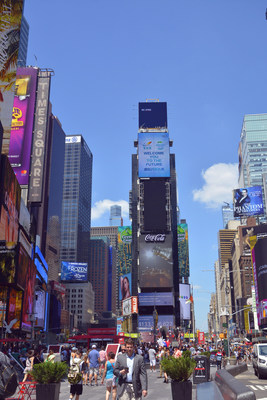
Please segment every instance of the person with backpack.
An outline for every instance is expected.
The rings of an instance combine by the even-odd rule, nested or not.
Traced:
[[[9,359],[5,354],[0,351],[0,400],[3,400],[9,397],[13,396],[16,391],[18,385],[18,381],[16,372]]]
[[[108,355],[108,361],[106,361],[103,375],[101,383],[102,385],[106,377],[106,400],[109,400],[109,398],[112,388],[112,400],[116,400],[117,393],[117,389],[116,378],[114,375],[115,358],[115,354],[113,352],[109,352]]]
[[[222,368],[221,367],[223,357],[223,353],[219,350],[218,351],[216,354],[216,360],[217,370]]]
[[[76,351],[75,358],[73,358],[72,363],[69,370],[68,377],[68,381],[70,384],[70,400],[72,400],[76,395],[75,400],[79,400],[79,396],[83,393],[83,385],[82,368],[82,364],[83,362],[81,358],[82,355],[80,351]]]

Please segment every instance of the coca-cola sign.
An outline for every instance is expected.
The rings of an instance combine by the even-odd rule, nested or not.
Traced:
[[[166,234],[147,234],[145,237],[145,242],[165,242],[166,236]]]

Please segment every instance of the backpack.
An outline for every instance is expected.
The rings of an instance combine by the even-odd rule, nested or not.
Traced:
[[[73,362],[69,370],[68,377],[68,382],[72,385],[77,384],[81,381],[82,377],[82,375],[80,371],[80,364],[82,360],[79,360],[79,362]]]
[[[222,359],[222,354],[221,353],[217,353],[216,358],[217,361],[221,361]]]
[[[14,368],[10,363],[9,359],[2,353],[0,357],[0,398],[7,398],[12,396],[16,391],[18,385],[16,372]]]

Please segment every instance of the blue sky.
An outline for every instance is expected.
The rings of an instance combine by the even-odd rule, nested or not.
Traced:
[[[94,156],[93,169],[93,226],[108,225],[109,214],[107,210],[112,202],[123,201],[123,207],[127,209],[128,195],[131,185],[131,154],[136,152],[132,142],[137,139],[138,121],[138,102],[153,98],[168,102],[168,121],[170,137],[174,142],[172,150],[176,155],[176,161],[181,217],[187,219],[189,230],[191,281],[195,286],[194,295],[197,329],[207,329],[207,313],[209,308],[210,292],[214,291],[214,273],[200,271],[213,268],[214,262],[218,258],[217,233],[222,227],[221,206],[224,201],[231,201],[231,190],[237,185],[237,150],[244,114],[266,113],[267,59],[266,43],[267,23],[265,16],[266,1],[236,0],[115,0],[82,0],[75,2],[68,0],[46,0],[45,4],[37,0],[25,0],[25,14],[30,26],[28,64],[55,69],[55,75],[52,79],[51,96],[54,114],[59,118],[67,134],[83,134]]]

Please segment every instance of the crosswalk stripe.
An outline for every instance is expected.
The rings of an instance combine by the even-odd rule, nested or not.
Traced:
[[[251,385],[245,385],[247,386],[251,388],[253,389],[251,390],[257,391],[257,388],[255,386]]]
[[[265,388],[259,385],[256,385],[256,387],[257,387],[261,390],[265,390]]]

